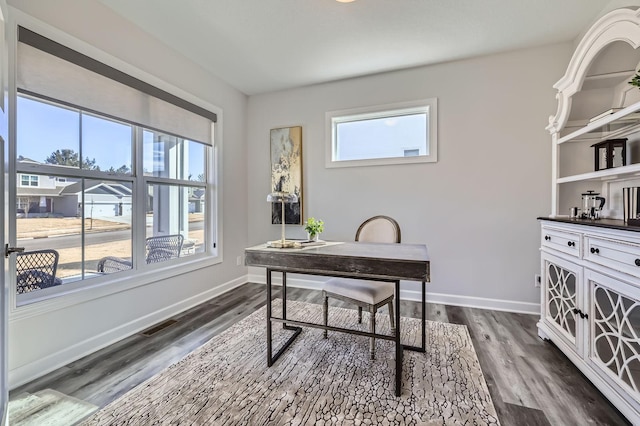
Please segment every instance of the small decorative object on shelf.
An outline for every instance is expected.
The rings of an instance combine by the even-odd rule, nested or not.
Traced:
[[[319,237],[320,233],[324,232],[324,222],[321,220],[313,218],[315,217],[310,217],[307,221],[304,228],[308,235],[308,239],[311,241],[317,241]]]
[[[612,139],[591,145],[595,150],[595,171],[618,167],[626,165],[626,138],[620,139]]]
[[[640,69],[639,71],[638,69],[639,73],[636,73],[634,76],[628,83],[629,84],[636,87],[640,88]]]
[[[624,222],[632,226],[640,226],[640,187],[624,187],[623,190],[623,206]]]
[[[600,194],[592,190],[582,193],[582,205],[583,203],[581,218],[584,219],[589,219],[596,220],[601,218],[601,214],[603,206],[605,205],[606,199],[600,196]]]

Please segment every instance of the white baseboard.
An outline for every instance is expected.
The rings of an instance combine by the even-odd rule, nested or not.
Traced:
[[[427,302],[434,303],[474,308],[525,314],[540,315],[540,303],[535,303],[486,298],[445,294],[427,292]],[[419,300],[420,292],[414,291],[415,295],[413,300]],[[405,292],[402,292],[403,297]]]
[[[534,303],[475,297],[426,292],[427,303],[433,303],[458,306],[509,312],[540,315],[540,307],[539,303]],[[323,279],[309,279],[294,277],[287,275],[287,285],[291,287],[320,290]],[[401,290],[401,299],[405,300],[420,301],[421,295],[420,290]],[[250,273],[248,276],[249,282],[266,284],[266,279],[264,274]],[[272,281],[274,285],[281,285],[281,279],[280,274],[274,274]]]
[[[8,383],[10,390],[22,385],[94,352],[150,327],[156,324],[243,284],[248,281],[248,275],[240,277],[157,311],[81,342],[28,364],[9,371]]]

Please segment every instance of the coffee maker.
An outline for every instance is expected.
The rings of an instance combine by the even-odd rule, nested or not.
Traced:
[[[602,209],[605,203],[605,198],[600,196],[600,194],[592,190],[586,192],[581,194],[582,198],[582,205],[581,214],[577,216],[583,219],[588,219],[595,220],[600,219]]]

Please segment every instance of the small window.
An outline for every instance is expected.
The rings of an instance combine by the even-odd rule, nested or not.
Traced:
[[[25,174],[21,175],[21,186],[30,186],[37,187],[39,183],[39,178],[38,176],[30,175],[23,175]]]
[[[328,137],[326,167],[363,166],[437,161],[437,125],[436,98],[407,103],[328,112],[326,116]]]

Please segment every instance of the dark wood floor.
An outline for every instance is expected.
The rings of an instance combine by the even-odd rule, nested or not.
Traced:
[[[555,346],[538,338],[536,327],[537,316],[432,304],[428,304],[427,319],[467,325],[501,423],[505,425],[620,425],[629,424],[620,414]],[[246,284],[174,317],[175,323],[148,336],[137,334],[57,370],[41,378],[12,391],[10,397],[14,397],[23,392],[35,392],[42,389],[51,388],[102,407],[178,360],[236,322],[265,305],[265,286],[257,284]],[[320,292],[301,289],[288,289],[288,299],[321,303]],[[420,317],[419,303],[402,302],[402,316]],[[332,305],[349,307],[338,301],[332,301]]]

